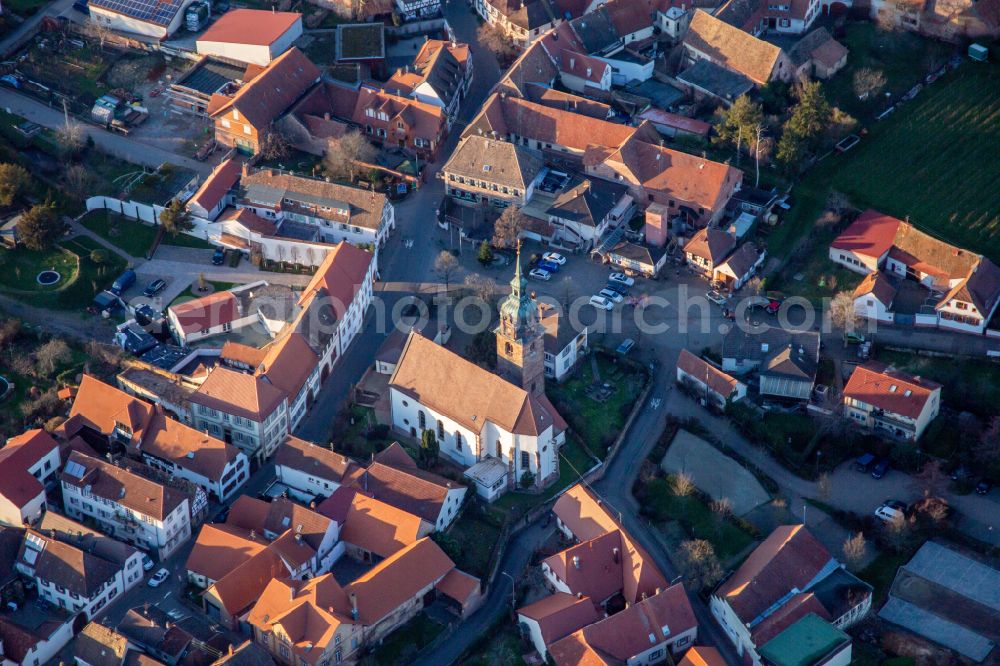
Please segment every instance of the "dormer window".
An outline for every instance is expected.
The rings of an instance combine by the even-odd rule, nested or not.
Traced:
[[[121,440],[130,441],[133,435],[133,431],[131,427],[121,422],[115,421],[114,435]]]

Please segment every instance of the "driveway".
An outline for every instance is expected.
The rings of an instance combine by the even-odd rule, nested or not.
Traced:
[[[162,163],[168,163],[188,169],[204,176],[210,173],[212,169],[210,165],[179,155],[122,135],[116,134],[92,125],[83,123],[85,133],[93,139],[96,145],[101,151],[130,162],[153,168],[159,167]],[[64,126],[65,120],[62,110],[57,110],[5,87],[0,89],[0,107],[9,109],[11,113],[51,129],[57,129]]]

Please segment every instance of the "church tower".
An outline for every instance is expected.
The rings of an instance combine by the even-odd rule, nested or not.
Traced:
[[[539,321],[538,306],[528,292],[527,280],[522,276],[519,243],[514,277],[511,282],[512,292],[499,306],[500,324],[495,330],[497,345],[497,371],[504,379],[525,389],[529,394],[537,396],[544,395],[544,330]]]

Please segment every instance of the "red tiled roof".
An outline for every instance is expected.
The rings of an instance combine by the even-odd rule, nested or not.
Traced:
[[[695,233],[684,247],[684,252],[706,259],[714,265],[720,264],[736,247],[736,236],[726,231],[712,227],[701,229]]]
[[[44,487],[27,469],[58,448],[58,445],[50,435],[41,429],[33,429],[8,440],[6,446],[0,450],[0,467],[4,471],[0,476],[0,495],[20,509],[45,492]]]
[[[188,203],[198,205],[208,211],[212,211],[229,191],[235,186],[239,179],[242,167],[242,162],[236,159],[228,159],[217,166],[204,181]]]
[[[274,223],[258,215],[251,208],[239,208],[237,209],[225,209],[219,218],[219,221],[232,221],[241,225],[250,231],[269,236],[276,234],[276,227]]]
[[[265,349],[265,356],[257,371],[257,375],[264,378],[273,385],[285,392],[290,401],[297,396],[319,362],[319,358],[302,334],[292,331],[271,342]]]
[[[355,463],[348,458],[325,447],[300,439],[289,434],[277,451],[275,457],[275,465],[284,466],[316,477],[330,480],[339,483],[356,467]]]
[[[712,365],[703,359],[695,355],[686,349],[681,349],[677,364],[678,368],[698,381],[707,385],[711,391],[721,395],[723,399],[728,399],[736,390],[740,382],[736,379]]]
[[[186,569],[214,581],[219,580],[267,547],[267,542],[261,534],[252,539],[246,531],[223,524],[214,524],[206,523],[201,529],[185,565]]]
[[[238,8],[226,12],[207,30],[197,38],[197,42],[218,42],[267,46],[279,39],[297,23],[301,22],[301,14],[294,12],[277,12],[269,10],[262,10]]]
[[[382,557],[388,557],[417,541],[421,536],[421,519],[417,516],[370,497],[357,491],[353,496],[347,515],[340,533],[340,538],[345,542]]]
[[[730,25],[700,9],[696,9],[683,42],[685,46],[692,48],[706,55],[715,63],[728,69],[741,73],[759,85],[763,85],[769,82],[782,52],[779,47],[759,39],[735,26]]]
[[[217,94],[212,97],[216,103],[210,105],[209,114],[214,117],[227,112],[234,108],[256,128],[261,131],[266,128],[280,115],[284,112],[311,86],[320,78],[320,71],[304,54],[294,46],[269,64],[259,75],[239,89],[232,98],[216,101]]]
[[[678,666],[727,666],[725,660],[717,648],[704,646],[694,646],[685,654],[683,659],[678,664]]]
[[[777,528],[756,548],[735,573],[718,588],[714,595],[728,602],[741,621],[750,623],[793,588],[803,589],[827,564],[831,559],[829,552],[803,525],[784,525]]]
[[[166,416],[159,409],[151,420],[137,449],[139,453],[146,453],[172,462],[180,468],[187,469],[212,481],[220,481],[227,466],[240,456],[240,450],[236,447]]]
[[[897,230],[903,222],[896,218],[868,209],[831,243],[832,248],[842,250],[877,259],[883,256],[892,247]]]
[[[519,615],[535,620],[538,624],[543,642],[548,646],[583,627],[598,620],[601,616],[597,611],[593,601],[588,597],[580,597],[562,592],[557,592],[518,610]]]
[[[190,401],[199,404],[231,414],[248,418],[254,421],[259,421],[274,411],[281,402],[287,398],[283,391],[260,378],[224,367],[216,367],[195,393],[190,397]]]
[[[434,586],[438,591],[458,602],[464,606],[472,597],[481,591],[481,583],[479,579],[457,569],[453,569]]]
[[[70,454],[68,461],[77,462],[85,470],[81,476],[76,476],[64,470],[61,476],[61,482],[82,488],[86,487],[94,495],[129,508],[139,514],[146,515],[161,521],[187,499],[183,493],[140,475],[97,458],[90,457],[75,451]]]
[[[709,123],[677,114],[668,112],[658,108],[653,107],[639,114],[638,118],[649,121],[655,124],[674,128],[692,134],[703,136],[707,136],[710,132],[712,127]]]
[[[858,286],[853,293],[855,299],[872,293],[885,307],[890,306],[897,293],[897,289],[888,278],[879,271],[874,271],[866,276]]]
[[[354,299],[356,293],[363,285],[373,258],[372,253],[342,241],[327,254],[300,298],[300,305],[306,306],[307,302],[322,291],[324,296],[336,310],[338,316],[342,316]]]
[[[204,297],[194,299],[175,305],[170,306],[169,310],[173,315],[184,333],[189,334],[194,333],[233,322],[240,316],[237,298],[230,291],[219,291]]]
[[[940,384],[923,378],[907,374],[876,362],[871,362],[855,369],[844,389],[844,397],[858,400],[870,404],[891,414],[897,414],[914,419],[918,418],[934,392],[941,388]]]
[[[78,430],[70,431],[71,426],[85,425],[105,435],[112,435],[119,423],[131,429],[134,441],[141,439],[144,429],[153,413],[153,406],[146,402],[85,374],[82,380],[71,410],[66,430],[67,437],[72,437]]]

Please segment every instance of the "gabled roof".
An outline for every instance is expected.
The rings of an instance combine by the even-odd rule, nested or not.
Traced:
[[[553,108],[560,109],[595,118],[605,120],[609,117],[611,107],[607,104],[567,92],[555,89],[547,85],[538,83],[529,83],[523,96],[533,102]]]
[[[435,586],[436,590],[454,600],[464,606],[476,595],[481,592],[481,580],[456,568],[447,573]]]
[[[86,599],[92,599],[113,579],[121,569],[119,565],[33,530],[28,530],[18,557],[19,564],[32,570],[35,576],[51,584],[65,589]]]
[[[716,63],[743,74],[759,85],[764,85],[769,82],[781,54],[781,49],[719,19],[700,9],[696,9],[683,43],[687,47],[704,54]]]
[[[777,528],[755,549],[734,574],[727,579],[715,592],[716,596],[726,601],[743,622],[751,623],[793,589],[804,590],[833,560],[825,547],[802,525],[784,525]]]
[[[871,294],[881,302],[884,306],[889,307],[892,303],[897,293],[897,289],[889,278],[879,271],[874,271],[866,276],[852,294],[855,299]]]
[[[754,645],[762,646],[807,614],[814,613],[828,622],[834,619],[816,596],[810,592],[800,592],[789,599],[776,610],[754,626],[751,632],[751,637]]]
[[[129,508],[139,514],[148,516],[161,521],[187,499],[183,493],[140,475],[102,460],[85,455],[77,451],[73,451],[61,476],[62,483],[88,489],[91,494]]]
[[[282,206],[287,212],[290,205],[303,206],[319,217],[376,231],[381,226],[383,213],[387,200],[384,194],[314,178],[281,173],[264,168],[241,178],[245,202],[274,207]],[[330,208],[324,212],[323,207]]]
[[[302,334],[293,330],[282,334],[265,347],[265,356],[256,374],[283,391],[291,400],[298,396],[314,369],[318,366],[320,358]]]
[[[341,540],[384,558],[392,555],[402,549],[416,542],[421,536],[421,519],[417,516],[366,495],[353,489],[338,489],[338,493],[343,491],[352,492],[353,496],[345,521],[340,533]]]
[[[684,654],[683,659],[678,664],[678,666],[726,666],[726,662],[717,648],[704,646],[694,646]]]
[[[231,570],[209,587],[206,593],[215,596],[230,615],[239,616],[253,605],[270,582],[276,578],[287,577],[291,571],[274,548],[265,548]]]
[[[258,215],[250,208],[227,208],[220,215],[217,221],[222,222],[232,222],[238,224],[250,232],[257,233],[266,236],[272,236],[277,232],[277,227],[273,222]]]
[[[275,458],[275,465],[287,467],[315,477],[329,480],[336,483],[340,483],[356,469],[355,463],[345,456],[325,447],[300,439],[289,434],[277,450]]]
[[[107,437],[115,432],[116,424],[121,424],[130,429],[134,439],[141,439],[143,432],[154,410],[152,405],[105,383],[89,375],[84,374],[69,416],[74,425],[85,425]],[[76,431],[65,433],[71,437]]]
[[[207,523],[202,526],[185,566],[187,570],[203,576],[212,581],[219,580],[267,547],[268,543],[262,534],[250,536],[247,531],[222,524]]]
[[[904,223],[899,219],[868,209],[863,213],[840,234],[831,244],[832,248],[846,251],[876,259],[880,258],[892,248],[897,229]]]
[[[187,469],[212,481],[220,480],[229,464],[242,454],[238,448],[168,417],[158,409],[144,434],[141,442],[137,447],[139,453],[145,453],[172,462],[180,468]]]
[[[286,397],[285,392],[261,378],[221,366],[213,369],[206,380],[191,397],[189,401],[231,414],[244,417],[254,421],[260,421],[275,410]]]
[[[603,505],[601,501],[581,484],[576,484],[561,495],[553,507],[553,512],[577,540],[588,541],[602,534],[619,529],[619,525],[613,516]]]
[[[511,66],[497,85],[497,89],[507,94],[528,97],[528,87],[533,84],[539,84],[547,87],[551,86],[557,75],[557,70],[555,64],[543,45],[542,40],[537,40],[526,49]]]
[[[197,38],[197,42],[216,42],[251,45],[268,46],[279,39],[294,26],[301,21],[302,15],[296,12],[281,12],[242,8],[237,8],[224,13],[202,34]]]
[[[45,492],[44,486],[28,469],[43,458],[59,448],[54,439],[42,429],[34,429],[10,439],[0,452],[0,467],[4,471],[0,476],[0,495],[15,506],[21,508]],[[56,466],[59,462],[57,457]]]
[[[747,241],[741,245],[729,256],[720,264],[719,268],[726,268],[734,276],[738,279],[747,276],[761,258],[761,254],[753,242]]]
[[[581,628],[598,620],[602,616],[597,612],[594,602],[588,597],[580,597],[562,592],[556,592],[530,605],[518,609],[518,615],[534,620],[538,623],[543,643],[548,646]]]
[[[258,130],[265,129],[282,114],[320,78],[320,71],[298,48],[293,47],[267,65],[261,73],[240,88],[233,97],[219,99],[219,95],[214,94],[208,111],[213,118],[235,109]]]
[[[134,547],[49,509],[45,513],[37,526],[38,531],[51,537],[79,548],[103,559],[117,564],[121,567],[125,567],[127,562],[138,552]]]
[[[914,419],[918,418],[933,394],[941,388],[940,384],[921,377],[911,375],[877,362],[869,362],[868,364],[857,366],[844,389],[844,397],[861,401],[883,410],[890,414],[896,414]]]
[[[523,193],[543,168],[544,163],[539,151],[515,145],[505,141],[473,135],[463,138],[442,169],[445,173],[451,173],[517,189]]]
[[[191,205],[197,205],[208,211],[212,211],[229,191],[234,188],[239,180],[242,168],[242,161],[230,158],[224,161],[214,168],[201,184],[199,188],[187,203]]]
[[[112,629],[92,621],[79,633],[73,646],[73,654],[76,659],[92,666],[120,666],[128,649],[128,639]]]
[[[696,232],[684,247],[684,251],[705,259],[709,261],[714,265],[718,265],[731,254],[736,246],[737,241],[734,235],[726,231],[712,227],[706,227]]]
[[[616,614],[584,627],[573,634],[551,645],[549,651],[557,666],[576,666],[593,663],[608,663],[623,664],[677,636],[697,627],[697,622],[682,584],[676,584],[645,599],[639,600]],[[599,661],[588,661],[593,654]]]
[[[362,286],[374,257],[372,253],[342,241],[328,253],[303,292],[299,303],[304,306],[308,300],[319,295],[327,299],[336,311],[339,318],[353,301],[356,293]]]
[[[128,18],[166,28],[171,24],[184,5],[183,0],[163,0],[159,2],[152,3],[147,0],[93,0],[93,6],[112,13],[119,14]]]
[[[463,486],[445,478],[414,467],[390,465],[375,460],[357,479],[356,484],[374,497],[417,516],[433,525],[437,522],[449,491]]]
[[[413,90],[424,83],[430,86],[446,106],[450,105],[460,87],[469,58],[469,45],[433,39],[428,39],[414,58],[412,65],[406,71],[398,70],[385,84],[386,88],[392,89],[397,86],[402,94],[411,95]]]
[[[206,296],[190,300],[170,306],[169,310],[174,316],[180,327],[185,334],[190,334],[231,323],[243,315],[239,312],[239,302],[235,295],[229,291],[219,291]]]
[[[226,524],[248,530],[254,530],[260,535],[266,531],[278,535],[291,531],[301,536],[314,550],[318,550],[331,527],[330,519],[316,511],[300,505],[285,498],[277,498],[270,502],[266,502],[247,495],[242,495],[232,504]]]
[[[556,423],[553,409],[521,388],[486,370],[411,330],[399,361],[389,382],[390,387],[455,420],[474,432],[480,432],[488,420],[509,432],[527,435],[540,435]]]
[[[720,395],[724,400],[729,398],[737,389],[740,384],[739,381],[686,349],[682,349],[677,362],[677,368],[709,387],[710,390]]]
[[[849,53],[843,45],[836,41],[824,26],[813,30],[804,36],[789,50],[788,54],[794,64],[799,65],[811,59],[815,59],[827,66],[833,66]]]

